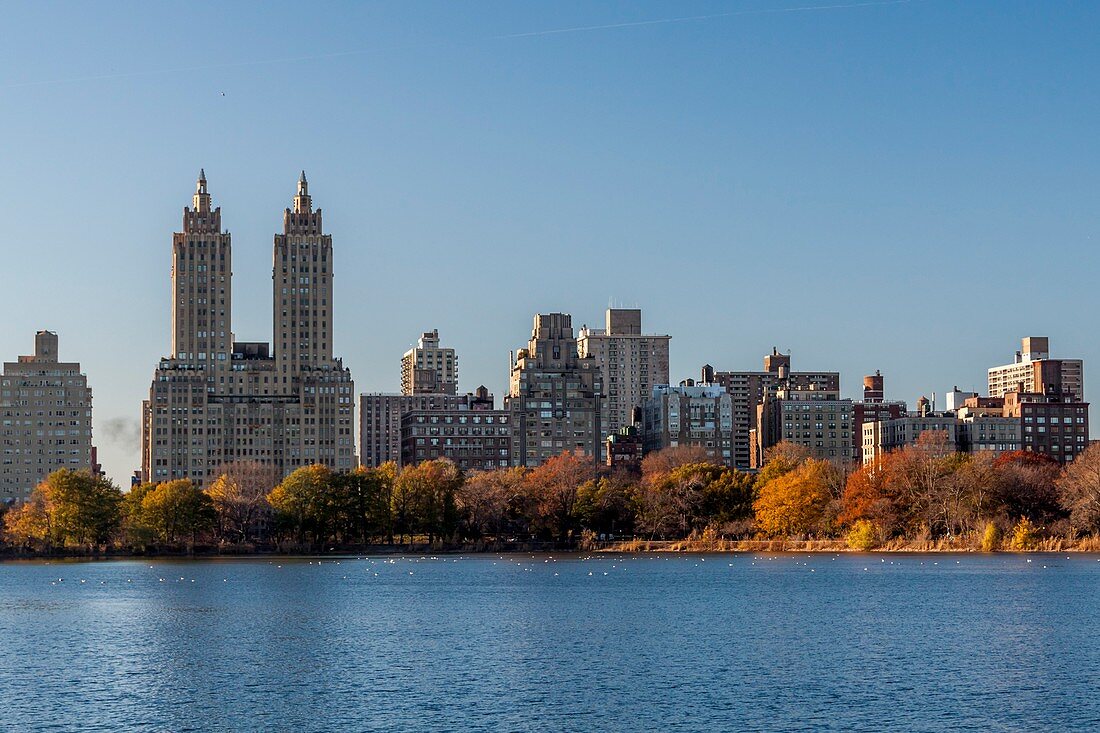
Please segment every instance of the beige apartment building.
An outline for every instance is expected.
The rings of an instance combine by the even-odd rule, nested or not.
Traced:
[[[231,233],[222,229],[220,207],[213,208],[204,173],[200,173],[191,208],[184,207],[182,231],[173,235],[171,326],[171,353],[160,361],[143,408],[142,480],[156,482],[187,477],[205,486],[224,464],[240,460],[253,460],[273,465],[281,477],[301,466],[320,463],[340,471],[354,468],[353,385],[351,374],[333,354],[333,289],[334,263],[331,235],[323,233],[321,209],[314,210],[304,171],[300,177],[292,208],[284,209],[283,230],[273,238],[273,343],[236,341],[231,326],[232,286]]]
[[[782,442],[788,442],[805,447],[812,458],[829,461],[840,466],[853,462],[856,451],[853,442],[853,402],[849,399],[842,399],[838,390],[823,390],[812,384],[805,388],[793,386],[786,381],[785,366],[780,371],[780,386],[773,392],[766,393],[763,400],[757,407],[756,427],[750,432],[750,443],[752,447],[751,468],[761,468],[765,461],[768,448]]]
[[[423,333],[416,346],[403,355],[401,363],[401,387],[403,395],[424,394],[457,394],[458,376],[458,358],[454,349],[441,347],[438,330]]]
[[[669,355],[670,335],[643,334],[641,309],[607,309],[605,316],[605,326],[602,330],[583,327],[578,334],[578,354],[581,359],[594,359],[600,370],[605,397],[603,428],[605,438],[632,424],[634,411],[643,407],[650,398],[654,388],[669,383]]]
[[[537,466],[549,458],[565,452],[591,457],[594,465],[601,460],[603,437],[603,386],[600,366],[593,357],[580,358],[569,314],[553,313],[535,315],[532,335],[527,347],[518,351],[512,362],[509,394],[505,401],[505,409],[510,412],[513,437],[511,460],[515,466]]]
[[[1049,337],[1026,337],[1021,340],[1022,345],[1021,350],[1016,352],[1014,362],[1010,364],[995,367],[988,369],[988,397],[1002,397],[1021,388],[1025,391],[1030,389],[1034,380],[1037,366],[1042,362],[1051,360],[1049,350]],[[1080,401],[1084,401],[1083,361],[1079,359],[1058,359],[1061,365],[1061,387],[1066,396]]]
[[[5,362],[0,382],[0,504],[26,500],[38,483],[50,473],[61,468],[93,470],[95,461],[92,443],[92,394],[78,362],[60,362],[58,356],[58,335],[44,330],[36,333],[34,355],[20,356],[17,362]]]

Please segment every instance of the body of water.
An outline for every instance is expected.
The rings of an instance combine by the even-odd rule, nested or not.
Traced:
[[[1087,555],[739,555],[473,556],[3,563],[0,573],[0,729],[15,731],[961,731],[1099,730],[1100,720],[1100,560]]]

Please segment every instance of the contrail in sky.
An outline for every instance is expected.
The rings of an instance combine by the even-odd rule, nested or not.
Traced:
[[[734,17],[852,9],[909,4],[918,0],[876,0],[865,2],[742,10],[711,14],[552,29],[523,32],[491,36],[464,42],[407,45],[354,50],[302,56],[146,70],[4,84],[0,85],[0,89],[9,89],[140,77],[145,76],[268,65],[338,58],[394,50],[470,45],[472,43],[630,28],[721,19]]]

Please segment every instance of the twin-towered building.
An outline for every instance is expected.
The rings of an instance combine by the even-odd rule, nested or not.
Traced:
[[[237,461],[258,461],[273,465],[281,476],[301,466],[322,463],[341,471],[355,467],[353,419],[354,386],[350,372],[333,353],[333,280],[335,271],[332,237],[323,231],[321,209],[314,210],[304,171],[299,179],[292,207],[283,211],[283,231],[274,236],[272,278],[273,342],[237,341],[232,329],[232,250],[230,233],[222,228],[221,208],[214,209],[204,173],[200,173],[191,207],[184,207],[182,231],[173,234],[171,280],[171,352],[158,364],[142,414],[142,480],[155,482],[187,477],[204,486],[215,478],[221,466]]]

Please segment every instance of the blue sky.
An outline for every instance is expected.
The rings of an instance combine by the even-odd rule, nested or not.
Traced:
[[[271,242],[303,167],[336,249],[336,346],[363,391],[396,391],[400,356],[424,329],[439,328],[444,342],[459,349],[463,390],[484,383],[500,397],[507,387],[507,352],[526,343],[535,311],[570,311],[576,326],[599,323],[609,301],[643,308],[645,329],[672,334],[672,381],[694,376],[705,361],[725,370],[755,368],[773,345],[792,352],[795,368],[838,369],[847,395],[856,396],[862,374],[883,370],[888,396],[909,400],[958,386],[981,389],[986,367],[1009,361],[1023,335],[1050,335],[1055,355],[1086,358],[1086,396],[1100,383],[1100,345],[1096,340],[1100,90],[1100,4],[1088,2],[959,2],[932,0],[884,4],[830,2],[400,2],[350,3],[8,3],[0,36],[0,139],[4,140],[0,358],[29,353],[37,328],[59,331],[63,358],[81,360],[95,393],[96,440],[109,473],[121,482],[139,464],[136,425],[155,363],[168,350],[170,242],[202,166],[234,242],[234,330],[239,340],[269,340]]]

